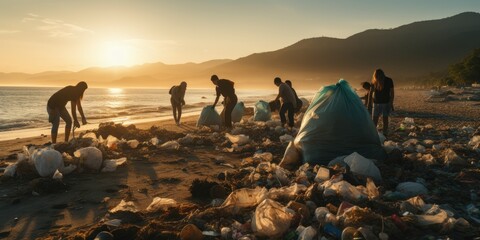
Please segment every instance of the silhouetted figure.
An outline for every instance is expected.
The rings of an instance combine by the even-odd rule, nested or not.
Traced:
[[[282,103],[279,113],[281,119],[282,125],[283,127],[286,123],[285,113],[288,112],[288,125],[291,129],[294,125],[294,110],[296,106],[296,101],[294,93],[290,87],[287,84],[283,83],[279,77],[274,78],[274,84],[279,87],[279,92],[275,100],[281,99]]]
[[[235,91],[234,86],[234,82],[226,79],[219,79],[217,75],[212,75],[211,78],[212,83],[216,85],[216,98],[214,103],[212,107],[215,107],[221,94],[224,98],[223,102],[224,108],[221,113],[221,116],[225,127],[229,129],[232,128],[232,112],[238,100]]]
[[[298,113],[301,109],[303,105],[303,103],[301,99],[300,100],[295,90],[292,86],[292,82],[290,80],[286,80],[285,82],[292,90],[294,94],[296,101],[295,113]]]
[[[393,80],[385,75],[381,69],[377,69],[374,73],[372,78],[372,82],[373,86],[371,87],[373,103],[373,120],[376,127],[381,114],[383,117],[383,133],[386,137],[388,134],[389,115],[391,111],[394,111],[393,105],[394,97],[394,87]]]
[[[371,84],[368,82],[362,82],[361,84],[362,88],[366,91],[365,95],[361,97],[360,98],[364,100],[364,104],[371,116],[373,106],[372,95],[373,91],[371,91],[372,84]]]
[[[175,122],[177,126],[181,124],[180,123],[182,112],[182,108],[185,104],[184,98],[187,86],[186,82],[182,81],[180,85],[178,86],[174,86],[170,89],[169,93],[171,94],[170,102],[171,100],[172,109]]]
[[[81,101],[83,97],[84,92],[88,87],[86,83],[82,81],[75,86],[68,86],[61,89],[52,95],[48,101],[47,106],[47,111],[49,115],[49,122],[52,123],[51,135],[52,143],[56,143],[56,139],[58,134],[58,129],[60,122],[60,117],[64,120],[66,124],[65,129],[65,142],[68,141],[72,125],[72,119],[69,114],[66,108],[67,102],[71,101],[71,112],[73,116],[74,122],[74,127],[79,128],[80,124],[78,121],[76,113],[77,107],[82,119],[82,123],[84,126],[87,122],[82,109]]]

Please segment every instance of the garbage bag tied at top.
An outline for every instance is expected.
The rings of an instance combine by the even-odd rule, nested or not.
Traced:
[[[333,159],[339,156],[346,155],[356,152],[367,158],[381,160],[386,159],[386,153],[381,145],[377,131],[367,110],[358,96],[345,80],[341,79],[337,84],[323,87],[314,97],[304,116],[299,132],[294,141],[294,145],[301,154],[303,162],[315,164],[326,164]]]

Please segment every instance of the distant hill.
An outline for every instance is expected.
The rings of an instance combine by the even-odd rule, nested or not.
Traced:
[[[306,39],[285,48],[276,51],[254,54],[216,67],[214,71],[224,75],[247,79],[256,75],[260,78],[265,78],[267,82],[271,83],[276,75],[294,80],[303,84],[308,84],[312,82],[325,81],[332,82],[342,77],[353,82],[366,81],[370,79],[374,69],[381,68],[398,83],[406,79],[426,74],[447,68],[451,64],[459,61],[474,49],[480,47],[480,13],[466,12],[452,17],[436,20],[417,22],[387,30],[368,30],[354,35],[345,39],[338,39],[325,37]]]
[[[417,22],[390,29],[371,29],[351,36],[345,39],[322,37],[302,40],[290,46],[274,51],[254,54],[234,60],[214,60],[198,64],[192,63],[169,65],[161,63],[152,63],[130,67],[90,68],[77,72],[47,72],[36,74],[8,73],[0,73],[0,85],[13,84],[62,85],[83,80],[97,86],[133,87],[141,86],[167,87],[182,81],[188,81],[190,87],[198,87],[209,83],[210,74],[215,74],[235,81],[238,88],[272,88],[274,76],[292,80],[295,88],[318,88],[324,83],[332,83],[343,77],[354,84],[369,80],[375,68],[382,68],[388,76],[392,77],[397,85],[415,78],[446,69],[450,65],[459,61],[474,49],[480,47],[480,13],[466,12],[448,18]]]

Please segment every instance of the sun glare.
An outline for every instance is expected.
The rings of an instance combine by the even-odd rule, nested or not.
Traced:
[[[106,66],[123,66],[130,65],[132,61],[131,59],[132,51],[130,46],[124,43],[120,42],[115,42],[111,41],[105,43],[103,49],[103,64]]]
[[[108,91],[109,93],[114,95],[119,94],[123,92],[123,89],[121,88],[109,88]]]

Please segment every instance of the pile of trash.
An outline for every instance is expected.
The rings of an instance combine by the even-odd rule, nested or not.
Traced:
[[[458,101],[480,101],[480,90],[476,88],[467,87],[465,88],[457,89],[453,88],[447,89],[431,90],[428,97],[426,101],[431,102],[435,102]]]
[[[112,236],[116,239],[260,239],[280,238],[285,239],[405,239],[409,238],[442,239],[468,239],[480,235],[479,184],[480,127],[438,128],[431,125],[418,125],[413,118],[406,118],[388,138],[381,137],[383,146],[389,157],[383,163],[356,153],[334,159],[324,166],[306,163],[291,171],[278,166],[283,154],[270,152],[273,145],[284,149],[288,142],[283,143],[279,141],[286,131],[278,128],[278,120],[263,122],[246,120],[236,124],[234,130],[226,135],[207,128],[202,128],[184,137],[203,139],[210,137],[209,141],[218,146],[216,150],[245,156],[237,168],[213,176],[208,180],[195,180],[190,188],[193,199],[202,199],[203,204],[181,203],[169,198],[155,198],[147,208],[139,209],[134,202],[122,201],[92,228],[76,234],[74,239],[92,239],[96,236]]]
[[[23,147],[23,152],[15,155],[16,162],[10,164],[3,169],[2,181],[8,181],[12,179],[20,179],[32,181],[32,195],[44,193],[61,192],[67,190],[68,186],[62,180],[65,175],[82,173],[86,171],[91,172],[111,172],[116,171],[117,167],[127,164],[129,158],[138,158],[144,152],[149,152],[153,149],[164,150],[178,150],[181,146],[177,140],[182,140],[184,145],[193,144],[198,144],[192,136],[169,131],[155,127],[145,130],[138,129],[133,125],[127,126],[111,123],[102,123],[97,130],[88,132],[68,142],[43,146],[39,145],[29,145]],[[212,143],[205,140],[206,145]]]
[[[210,179],[195,179],[191,185],[192,202],[182,202],[169,198],[155,197],[147,208],[139,208],[134,201],[122,200],[91,228],[73,233],[72,239],[298,239],[306,240],[313,239],[471,239],[480,235],[480,208],[478,194],[480,194],[480,126],[467,126],[460,128],[419,124],[412,118],[405,118],[387,138],[375,133],[373,144],[386,153],[385,158],[380,160],[364,156],[356,150],[342,156],[329,157],[328,161],[302,161],[299,167],[285,169],[280,163],[306,124],[290,129],[283,128],[277,118],[268,118],[256,121],[252,116],[237,122],[229,133],[222,132],[214,125],[199,125],[198,129],[187,134],[170,132],[156,128],[144,130],[109,123],[68,143],[56,145],[52,148],[35,146],[25,148],[25,153],[19,154],[17,163],[8,166],[3,176],[18,177],[34,174],[50,180],[61,181],[63,175],[88,171],[114,171],[117,167],[128,163],[131,158],[157,151],[192,151],[198,148],[238,156],[241,160],[226,171],[210,175]],[[314,118],[300,114],[297,120]]]

